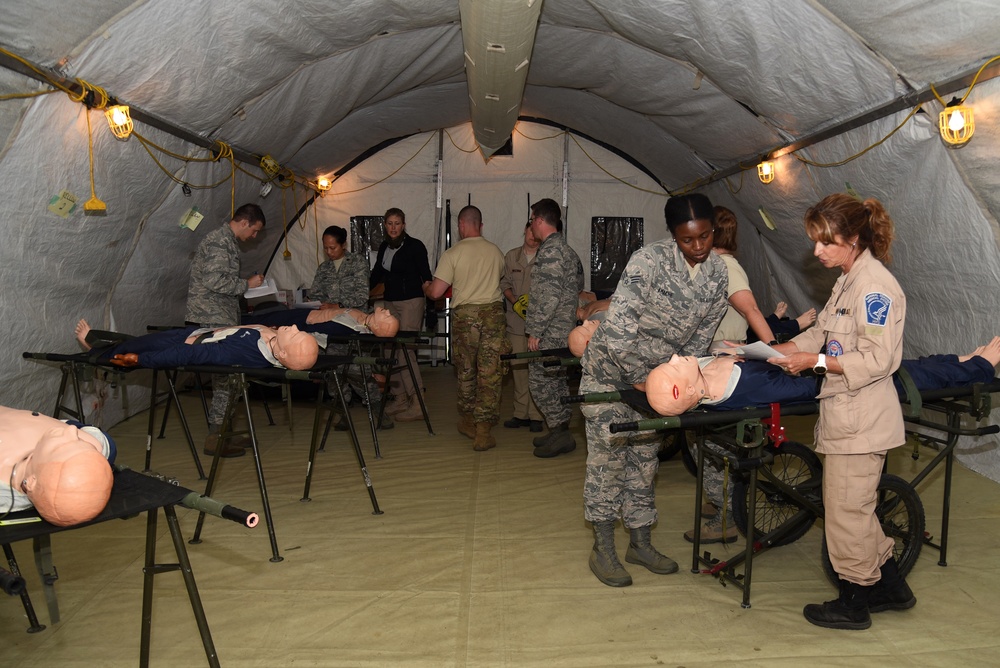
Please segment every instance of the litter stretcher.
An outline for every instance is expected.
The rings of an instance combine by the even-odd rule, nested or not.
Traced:
[[[46,628],[39,623],[10,544],[33,538],[35,557],[48,603],[50,622],[59,622],[59,613],[53,585],[59,576],[52,562],[50,534],[84,527],[110,520],[131,518],[141,512],[147,512],[146,544],[143,571],[143,592],[140,622],[140,666],[148,666],[151,645],[153,603],[153,576],[179,570],[182,575],[209,665],[217,668],[220,664],[176,515],[175,506],[180,505],[231,520],[250,528],[257,526],[257,514],[235,508],[164,480],[119,467],[115,471],[111,496],[104,510],[91,521],[68,527],[55,526],[38,518],[33,508],[9,514],[0,528],[0,541],[10,569],[10,573],[0,573],[0,578],[11,595],[19,595],[29,622],[28,633],[38,633]],[[157,516],[162,507],[177,559],[176,563],[156,563]]]
[[[809,447],[786,439],[781,417],[818,414],[818,402],[810,402],[723,411],[698,408],[676,417],[658,417],[610,425],[611,433],[652,430],[681,433],[692,430],[697,448],[697,471],[703,471],[706,456],[718,460],[734,477],[732,519],[746,539],[746,549],[734,558],[722,561],[700,551],[700,536],[695,532],[691,570],[717,576],[722,584],[732,583],[743,591],[742,607],[749,608],[754,554],[800,539],[823,513],[820,459]],[[960,436],[978,436],[1000,433],[999,425],[964,426],[966,416],[978,422],[990,415],[992,394],[1000,391],[1000,381],[918,392],[914,383],[903,378],[907,396],[901,403],[908,432],[915,440],[913,458],[918,459],[921,445],[937,450],[930,462],[910,481],[885,473],[880,484],[877,512],[885,533],[896,540],[895,555],[904,576],[913,566],[924,544],[940,550],[939,566],[946,566],[951,487],[955,451]],[[916,489],[941,462],[945,462],[944,487],[940,543],[926,532],[923,507]],[[585,394],[563,398],[566,403],[624,402],[642,415],[655,415],[643,392],[629,390],[618,392]],[[694,526],[700,526],[703,479],[699,473],[696,484]],[[824,539],[823,550],[824,570],[835,584],[837,577],[829,562]]]
[[[243,400],[260,493],[272,554],[270,561],[279,562],[284,559],[279,553],[260,454],[260,449],[249,400],[248,389],[251,380],[270,382],[286,382],[297,380],[316,382],[319,386],[302,502],[308,502],[316,454],[319,441],[324,387],[337,388],[338,398],[348,425],[355,453],[373,508],[373,514],[381,514],[356,431],[343,394],[340,371],[349,364],[365,364],[385,367],[392,362],[386,359],[323,355],[312,369],[301,371],[273,368],[249,368],[204,365],[175,367],[164,371],[169,383],[171,399],[178,412],[201,477],[205,478],[176,390],[176,377],[181,372],[227,375],[232,378],[232,390],[221,433],[229,433],[238,398]],[[79,382],[81,372],[86,366],[120,372],[122,368],[98,361],[91,353],[65,354],[24,352],[23,358],[60,363],[63,376],[54,417],[64,412],[83,422],[83,413]],[[157,370],[154,369],[147,437],[145,471],[149,470],[153,434],[155,422],[156,382]],[[210,496],[214,488],[222,447],[221,442],[216,451],[206,483],[205,495]],[[73,390],[76,402],[75,409],[63,405],[68,379],[72,379]],[[200,513],[191,543],[199,543],[204,521],[204,513]]]

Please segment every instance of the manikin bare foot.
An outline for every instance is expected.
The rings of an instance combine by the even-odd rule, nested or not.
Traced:
[[[978,356],[982,357],[991,363],[995,368],[1000,362],[1000,337],[994,337],[989,343],[975,349],[971,354],[959,357],[959,362],[964,362],[974,356]]]
[[[91,345],[85,340],[91,329],[91,328],[85,319],[80,319],[74,329],[77,340],[84,349],[89,351],[91,349]]]
[[[784,318],[787,311],[788,307],[787,303],[783,302],[779,302],[774,309],[774,313],[779,319]]]
[[[816,309],[812,308],[796,318],[800,331],[804,330],[816,323]]]

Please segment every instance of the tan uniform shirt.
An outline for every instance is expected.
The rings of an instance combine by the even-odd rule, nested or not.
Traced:
[[[747,320],[730,304],[714,336],[713,341],[726,340],[736,342],[745,342],[747,337]],[[726,298],[731,298],[734,294],[743,290],[750,290],[748,278],[744,270],[733,255],[725,253],[718,253],[725,263],[729,280],[729,286]]]
[[[530,292],[531,278],[531,271],[534,265],[535,255],[528,258],[523,251],[523,247],[519,246],[507,252],[504,258],[505,266],[505,272],[500,284],[501,295],[507,288],[511,289],[516,299]],[[507,328],[508,334],[523,336],[525,332],[525,320],[513,311],[513,305],[505,300]]]
[[[503,254],[496,245],[481,237],[471,237],[462,240],[443,254],[434,273],[435,278],[438,278],[452,286],[451,308],[468,304],[473,305],[483,305],[501,301],[500,281],[504,270]]]
[[[881,452],[902,445],[905,439],[902,411],[891,378],[902,360],[902,345],[906,308],[905,296],[894,276],[866,250],[857,259],[849,272],[841,276],[836,283],[829,301],[818,315],[816,325],[792,340],[801,351],[818,352],[826,343],[827,355],[837,358],[844,370],[844,374],[827,374],[819,394],[820,416],[816,426],[817,451],[824,454],[855,454]]]

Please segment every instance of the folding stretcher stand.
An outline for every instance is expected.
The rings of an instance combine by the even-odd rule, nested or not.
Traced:
[[[377,416],[373,415],[371,408],[371,398],[365,385],[366,398],[377,460],[381,458],[376,431],[383,418],[392,377],[396,373],[408,373],[414,387],[418,386],[416,376],[407,353],[408,347],[429,343],[429,339],[423,337],[423,333],[415,332],[401,332],[395,337],[378,337],[367,334],[360,334],[349,336],[327,336],[328,344],[348,344],[348,353],[362,359],[370,359],[366,354],[370,355],[375,347],[380,349],[384,361],[380,359],[378,365],[388,367],[383,391],[380,397],[380,410]],[[417,393],[417,397],[429,435],[434,435],[422,391]],[[397,352],[402,352],[405,364],[400,366],[392,366]],[[360,362],[362,369],[362,376],[370,375],[371,362]]]
[[[357,358],[345,356],[322,356],[312,370],[296,371],[273,368],[265,369],[255,369],[218,366],[196,366],[178,367],[178,371],[196,372],[207,374],[226,374],[232,376],[233,388],[222,427],[223,434],[229,432],[238,398],[242,398],[245,411],[265,520],[267,526],[272,555],[269,561],[280,562],[284,558],[279,554],[260,454],[260,449],[249,401],[248,388],[250,379],[259,379],[274,382],[285,382],[295,380],[316,381],[320,383],[306,475],[306,487],[302,501],[310,501],[308,494],[319,437],[320,412],[322,408],[322,398],[325,385],[336,387],[340,402],[344,410],[355,452],[372,505],[374,514],[381,514],[354,425],[350,418],[340,380],[339,368],[354,363],[375,364],[383,361],[372,358]],[[219,468],[222,449],[221,442],[213,458],[204,495],[211,496]],[[191,543],[199,543],[204,520],[204,513],[200,513]]]
[[[10,544],[21,540],[34,539],[36,558],[48,602],[51,623],[58,623],[59,615],[53,585],[58,576],[51,562],[50,536],[54,533],[83,527],[113,519],[126,519],[147,511],[147,523],[141,619],[140,666],[148,666],[152,629],[153,577],[166,572],[181,571],[209,665],[215,667],[220,665],[178,522],[174,506],[179,504],[234,521],[251,528],[257,525],[257,515],[232,507],[173,484],[126,469],[117,469],[115,473],[111,496],[105,510],[92,521],[69,527],[58,527],[43,521],[31,521],[0,528],[0,541],[13,575],[20,578],[20,571]],[[177,559],[176,563],[156,563],[157,515],[162,507]],[[28,633],[38,632],[46,628],[38,620],[22,580],[21,600],[29,621]],[[11,519],[27,519],[37,517],[32,509],[10,514]]]
[[[906,431],[914,440],[912,459],[919,460],[919,449],[921,445],[936,449],[937,453],[912,481],[911,485],[915,488],[944,460],[945,468],[940,543],[935,543],[929,532],[924,538],[925,544],[940,551],[938,565],[946,566],[954,454],[960,436],[978,436],[1000,433],[1000,425],[990,425],[974,427],[962,427],[963,416],[968,416],[977,422],[988,418],[992,409],[992,393],[1000,392],[1000,381],[995,380],[991,383],[919,392],[904,369],[900,369],[899,376],[908,396],[903,402],[904,421],[913,426]]]

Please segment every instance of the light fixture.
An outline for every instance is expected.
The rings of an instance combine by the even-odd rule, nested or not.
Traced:
[[[765,160],[758,164],[757,168],[759,180],[763,183],[768,184],[774,180],[775,174],[775,165],[773,161]]]
[[[960,148],[964,146],[970,141],[975,130],[974,116],[972,107],[963,105],[956,97],[939,113],[939,129],[942,139],[952,148]]]
[[[105,114],[110,128],[116,138],[120,140],[125,141],[129,138],[133,130],[133,122],[130,116],[130,111],[128,105],[116,105],[106,109]]]
[[[260,161],[261,167],[268,177],[274,177],[280,170],[280,166],[277,161],[273,159],[270,155],[264,155]]]
[[[321,177],[317,180],[316,185],[317,189],[320,193],[324,193],[330,190],[332,186],[332,182],[326,177]]]

